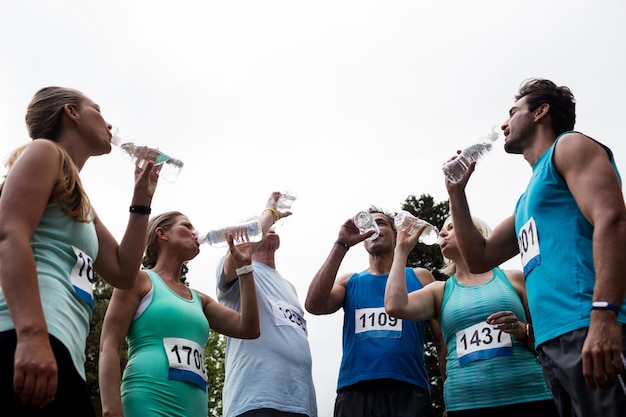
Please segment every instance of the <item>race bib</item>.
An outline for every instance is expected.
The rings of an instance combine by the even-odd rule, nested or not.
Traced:
[[[364,308],[355,310],[355,334],[357,340],[374,337],[400,338],[402,334],[402,319],[395,318],[386,313],[383,306],[378,308]]]
[[[541,260],[538,233],[534,218],[531,217],[521,229],[518,235],[518,243],[522,265],[525,277],[537,266],[541,264]]]
[[[304,331],[305,335],[308,335],[307,330],[306,321],[302,316],[298,308],[284,301],[269,297],[276,325],[281,326],[287,325],[292,326]]]
[[[456,351],[460,366],[462,367],[476,360],[488,359],[503,356],[513,356],[511,335],[502,331],[492,325],[488,325],[485,321],[456,332]]]
[[[92,311],[94,310],[93,291],[94,272],[92,259],[84,252],[80,249],[74,246],[71,246],[76,256],[76,262],[70,274],[70,279],[74,289],[78,296],[89,305]]]
[[[197,384],[200,388],[206,391],[207,387],[207,376],[205,367],[204,350],[199,344],[193,341],[182,338],[163,338],[164,349],[169,362],[168,379],[189,382]]]

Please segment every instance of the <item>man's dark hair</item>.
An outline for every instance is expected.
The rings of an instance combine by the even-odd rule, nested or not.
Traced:
[[[518,93],[515,97],[517,101],[523,97],[527,97],[526,101],[531,112],[535,110],[544,103],[550,104],[550,114],[552,122],[552,128],[557,136],[566,131],[573,130],[575,123],[576,116],[575,111],[575,99],[573,94],[569,88],[565,86],[558,86],[552,81],[545,79],[530,79],[523,82]]]
[[[390,213],[374,205],[370,205],[369,209],[368,210],[370,214],[378,213],[381,214],[385,215],[388,219],[390,223],[392,231],[393,231],[394,235],[397,233],[396,226],[395,228],[394,216]]]

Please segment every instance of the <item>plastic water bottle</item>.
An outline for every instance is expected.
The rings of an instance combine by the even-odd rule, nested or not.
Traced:
[[[493,147],[492,143],[497,140],[499,136],[494,125],[490,134],[479,139],[478,142],[466,148],[452,160],[443,165],[443,171],[448,181],[456,184],[464,174],[471,163],[475,161],[479,161],[491,151]]]
[[[355,215],[353,219],[354,223],[359,229],[360,234],[365,234],[371,230],[375,233],[366,240],[374,240],[379,236],[380,232],[379,228],[372,216],[372,214],[367,211],[360,211]]]
[[[147,157],[150,156],[151,161],[153,156],[156,162],[153,168],[154,172],[159,174],[159,176],[171,182],[175,181],[183,167],[184,163],[180,160],[172,157],[164,153],[157,148],[151,148],[143,146],[138,146],[131,142],[125,143],[121,143],[121,138],[117,135],[118,130],[114,127],[111,144],[118,146],[130,156],[133,163],[139,160],[138,167],[143,168],[144,164],[148,161]]]
[[[284,212],[290,210],[293,203],[297,198],[297,193],[291,189],[286,188],[281,191],[281,195],[277,201],[276,207],[279,211]]]
[[[239,245],[248,242],[258,242],[262,240],[262,228],[260,222],[257,220],[252,220],[244,223],[212,230],[202,236],[200,233],[197,239],[199,244],[207,243],[211,246],[216,248],[228,246],[228,240],[227,239],[229,234],[233,234],[233,241],[234,245]]]
[[[297,194],[294,190],[289,188],[286,188],[281,191],[281,194],[276,203],[276,208],[279,212],[283,213],[290,210],[293,203],[297,199]],[[281,217],[270,227],[270,231],[274,231],[281,226],[285,224],[286,220],[286,217]]]
[[[440,242],[439,231],[437,227],[423,220],[416,217],[408,211],[402,210],[394,217],[394,223],[397,229],[404,231],[412,235],[414,235],[422,226],[427,225],[426,229],[422,233],[418,239],[422,243],[428,245],[439,244]]]

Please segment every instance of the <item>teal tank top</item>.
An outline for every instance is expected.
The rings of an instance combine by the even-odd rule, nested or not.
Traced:
[[[204,361],[204,350],[209,334],[209,324],[203,311],[201,297],[191,289],[192,299],[187,301],[171,290],[155,272],[146,270],[152,283],[151,300],[143,312],[133,320],[127,335],[129,359],[123,374],[121,385],[121,397],[125,417],[162,415],[183,417],[192,416],[206,416],[208,412],[207,379]]]
[[[68,349],[77,372],[85,379],[85,356],[86,340],[89,332],[93,306],[92,285],[94,276],[93,264],[98,252],[98,240],[93,222],[83,223],[77,221],[63,212],[57,203],[47,205],[40,221],[31,239],[31,245],[36,265],[40,298],[49,334],[58,339]],[[0,288],[0,331],[10,330],[14,328],[3,293]]]
[[[535,354],[514,337],[507,338],[507,334],[487,325],[486,320],[490,314],[500,311],[511,311],[522,321],[527,321],[522,303],[516,291],[501,269],[496,268],[490,281],[480,286],[462,286],[453,275],[446,282],[441,309],[441,326],[443,336],[448,348],[447,361],[447,378],[444,384],[444,401],[447,410],[452,411],[502,406],[518,403],[544,400],[553,398],[544,380],[542,368]]]
[[[592,239],[594,228],[582,214],[567,185],[553,164],[554,151],[560,137],[534,164],[532,176],[525,192],[518,200],[515,212],[515,224],[526,281],[530,311],[534,318],[533,323],[536,346],[573,330],[588,327],[595,281],[595,273],[593,261]],[[626,323],[626,299],[622,304],[618,319],[622,323]],[[607,151],[607,156],[619,178],[619,174],[611,150],[600,144]]]

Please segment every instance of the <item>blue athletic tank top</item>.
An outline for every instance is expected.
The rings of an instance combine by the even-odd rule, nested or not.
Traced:
[[[424,321],[416,322],[393,318],[386,313],[384,307],[384,295],[388,275],[375,275],[365,271],[355,274],[347,281],[344,307],[343,341],[343,354],[339,374],[338,389],[349,386],[361,381],[389,378],[410,383],[429,390],[424,358],[425,325]],[[411,292],[423,287],[412,268],[406,268],[407,289]]]
[[[535,342],[537,346],[544,342],[566,333],[589,325],[591,305],[595,280],[592,245],[593,226],[588,222],[579,209],[566,183],[554,166],[553,157],[556,146],[561,135],[549,149],[534,163],[532,176],[525,192],[519,199],[515,211],[515,224],[526,281],[530,311],[533,316]],[[612,152],[601,143],[615,171],[619,175]],[[626,323],[626,301],[623,302],[618,318],[619,322]]]

